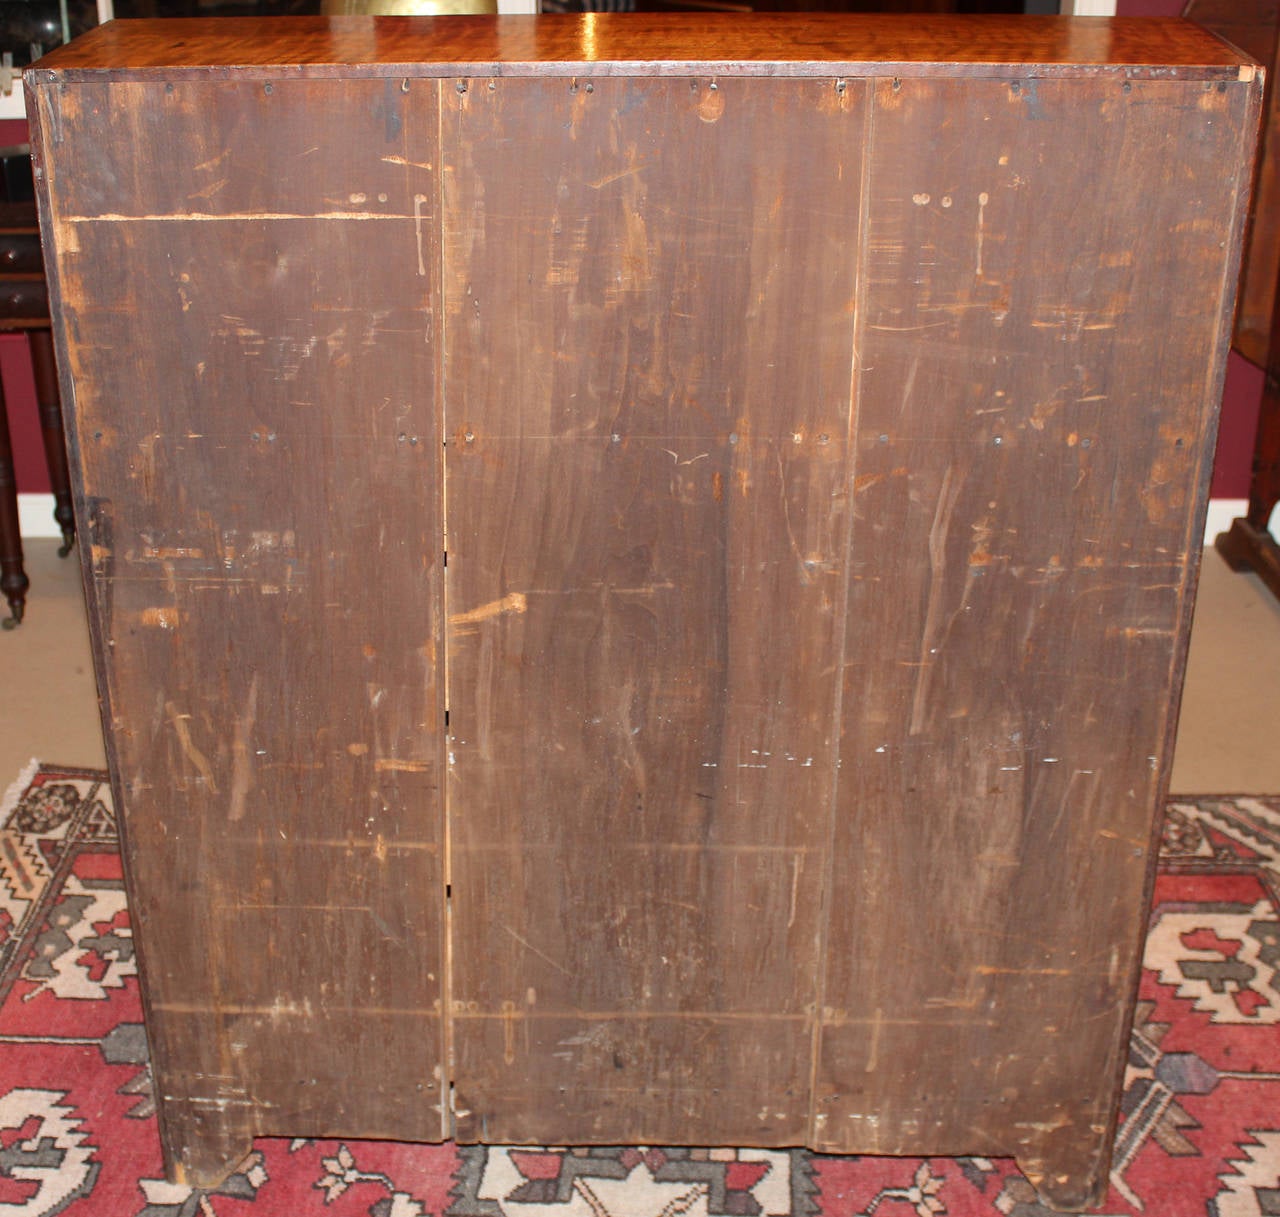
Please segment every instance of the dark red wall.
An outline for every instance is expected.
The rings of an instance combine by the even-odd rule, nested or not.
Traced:
[[[34,384],[25,336],[17,334],[0,334],[0,374],[2,378],[11,438],[14,448],[16,473],[19,490],[25,492],[46,492],[50,489],[44,460],[35,399]],[[0,124],[0,147],[23,143],[27,141],[27,124],[21,120],[2,120]]]

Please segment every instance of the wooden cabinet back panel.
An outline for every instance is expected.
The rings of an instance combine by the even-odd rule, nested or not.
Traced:
[[[313,68],[283,68],[284,32],[236,71],[212,25],[162,55],[128,25],[30,75],[93,612],[171,1166],[212,1179],[255,1132],[522,1141],[792,1145],[853,1152],[1013,1153],[1054,1202],[1079,1206],[1102,1187],[1181,673],[1259,94],[1254,72],[1181,24],[1157,27],[1175,67],[1087,61],[1097,26],[1030,23],[1029,45],[1057,57],[1021,70],[965,57],[966,22],[936,26],[937,64],[908,38],[909,73],[868,69],[882,23],[814,19],[833,62],[803,60],[767,21],[779,62],[752,65],[738,25],[686,24],[690,62],[719,47],[723,73],[642,56],[678,32],[602,23],[343,25],[332,37],[376,36],[348,67],[323,59],[320,27],[299,24]]]

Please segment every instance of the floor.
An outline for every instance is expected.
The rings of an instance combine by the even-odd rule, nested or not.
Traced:
[[[1233,575],[1212,550],[1205,554],[1172,782],[1173,793],[1280,794],[1280,636],[1280,606],[1253,575]],[[27,541],[27,569],[32,582],[25,623],[18,629],[0,633],[0,793],[31,758],[83,768],[105,765],[76,554],[60,561],[54,540]]]

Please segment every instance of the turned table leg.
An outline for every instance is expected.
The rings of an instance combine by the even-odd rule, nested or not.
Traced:
[[[75,524],[56,367],[50,329],[32,329],[28,334],[47,466],[55,502],[54,517],[61,531],[63,543],[58,552],[60,557],[66,557],[75,542]]]
[[[1280,497],[1280,370],[1273,365],[1268,368],[1260,411],[1247,515],[1234,520],[1229,531],[1218,535],[1214,546],[1234,571],[1254,570],[1276,596],[1280,599],[1280,548],[1267,529],[1271,515]]]
[[[1276,597],[1280,598],[1280,547],[1270,533],[1268,526],[1273,510],[1280,499],[1280,306],[1274,310],[1254,454],[1247,514],[1233,521],[1230,529],[1215,538],[1214,546],[1234,571],[1254,570]]]
[[[17,490],[6,408],[2,385],[0,385],[0,591],[8,602],[11,615],[0,623],[7,630],[19,624],[22,620],[29,581],[24,569],[17,501]]]

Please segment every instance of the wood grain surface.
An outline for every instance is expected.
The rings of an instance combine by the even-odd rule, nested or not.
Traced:
[[[792,1143],[805,1139],[822,861],[835,767],[830,718],[835,693],[843,523],[856,264],[843,235],[858,230],[866,88],[829,81],[688,81],[655,82],[475,81],[445,109],[446,420],[449,551],[454,1040],[464,1137],[559,1140],[565,1126],[590,1140],[663,1143],[695,1136],[710,1143]]]
[[[835,64],[847,75],[934,74],[938,69],[957,74],[1113,75],[1118,68],[1139,74],[1252,78],[1256,66],[1224,42],[1190,22],[1171,19],[1119,19],[989,16],[856,15],[827,13],[689,14],[632,13],[529,16],[222,18],[113,21],[52,52],[23,74],[37,81],[123,74],[175,79],[187,73],[240,75],[264,68],[320,75],[394,74],[403,76],[619,74],[682,75],[701,70],[724,75],[829,75]]]
[[[434,88],[406,94],[379,81],[278,83],[269,95],[260,84],[135,84],[79,88],[62,99],[62,140],[46,179],[60,206],[56,229],[69,416],[111,754],[147,984],[148,1020],[165,1136],[177,1168],[196,1181],[217,1176],[256,1133],[341,1131],[430,1139],[442,1136],[442,772],[440,441],[432,348],[437,257],[424,255],[425,276],[402,274],[416,264],[415,201],[436,130]],[[434,246],[433,216],[419,226]]]
[[[814,1141],[835,1148],[899,1152],[921,1139],[1015,1153],[1048,1194],[1073,1207],[1104,1183],[1111,1102],[1100,1078],[1118,1076],[1143,924],[1152,808],[1161,806],[1179,661],[1202,533],[1198,530],[1214,412],[1205,377],[1222,363],[1222,319],[1233,287],[1221,250],[1237,241],[1242,177],[1223,178],[1222,165],[1240,162],[1250,94],[1154,82],[1045,82],[1016,91],[1004,83],[902,81],[877,85],[868,177],[866,293],[858,415],[837,813],[831,858],[846,882],[833,882]],[[1178,129],[1179,155],[1161,167],[1149,159]],[[1046,1159],[1071,1180],[1047,1177]],[[1071,1081],[1092,1074],[1096,1090]]]
[[[1262,81],[1248,62],[1189,26],[1040,22],[1002,26],[788,18],[785,24],[605,19],[366,23],[192,24],[167,48],[150,25],[110,27],[32,71],[38,172],[95,634],[171,1167],[197,1180],[224,1173],[255,1132],[498,1142],[798,1145],[843,1152],[1013,1154],[1054,1204],[1079,1208],[1103,1187],[1194,589]]]

